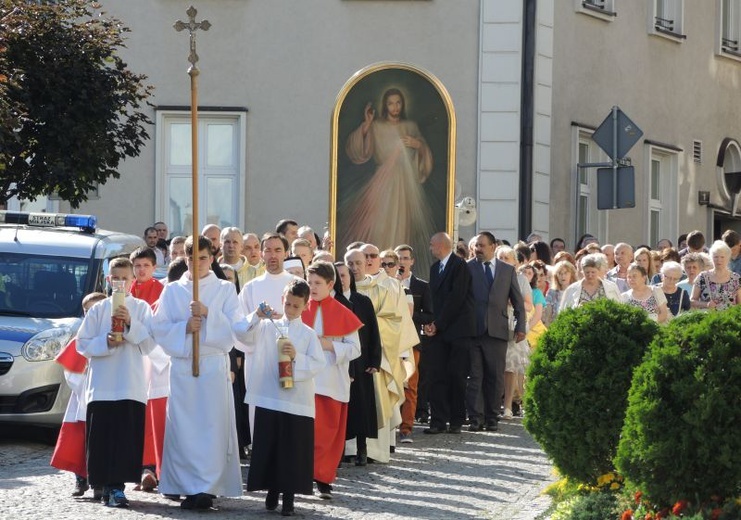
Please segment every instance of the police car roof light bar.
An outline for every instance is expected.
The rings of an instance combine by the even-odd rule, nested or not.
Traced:
[[[22,212],[0,211],[0,224],[15,224],[26,225],[36,227],[73,227],[80,228],[83,232],[93,233],[97,225],[97,217],[92,215],[59,214],[55,213],[34,213]]]

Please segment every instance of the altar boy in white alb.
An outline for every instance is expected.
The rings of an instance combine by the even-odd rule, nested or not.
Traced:
[[[247,323],[240,311],[236,293],[232,283],[217,278],[209,269],[213,260],[209,240],[201,235],[198,239],[198,258],[193,258],[193,236],[186,240],[186,256],[189,270],[178,281],[168,284],[161,295],[159,305],[152,320],[152,330],[155,340],[171,358],[170,383],[170,397],[168,401],[163,460],[159,488],[161,494],[187,496],[180,506],[185,509],[209,509],[215,496],[242,496],[242,482],[230,374],[229,352],[235,343],[235,336],[243,338],[247,330]],[[200,376],[192,376],[192,337],[193,333],[200,334]],[[198,262],[199,290],[199,302],[193,301],[192,275],[194,262]]]
[[[87,468],[89,484],[95,488],[102,488],[104,502],[111,507],[124,507],[129,503],[124,493],[125,482],[140,482],[144,439],[144,424],[147,395],[144,373],[144,358],[154,347],[149,330],[151,315],[150,307],[146,302],[127,296],[123,304],[114,309],[114,316],[125,324],[122,337],[117,339],[112,333],[112,297],[96,303],[87,313],[77,334],[77,351],[89,360],[86,421],[87,445]],[[133,265],[128,258],[115,258],[110,263],[108,279],[112,281],[124,281],[127,293],[134,279]]]
[[[267,318],[272,310],[266,306],[249,315],[250,333],[255,343],[252,367],[246,394],[246,401],[255,408],[253,447],[246,490],[268,490],[265,505],[268,510],[276,510],[280,492],[283,496],[282,514],[286,516],[294,512],[294,494],[312,494],[315,402],[314,376],[327,365],[317,333],[302,322],[301,315],[309,299],[310,288],[304,280],[294,279],[284,289],[282,317],[272,323]],[[293,365],[293,386],[289,388],[280,387],[278,366],[279,360],[278,339],[281,334],[287,336],[289,343],[282,346],[281,352],[291,358]]]

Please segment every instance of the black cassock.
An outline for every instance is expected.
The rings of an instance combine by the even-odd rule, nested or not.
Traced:
[[[336,299],[351,309],[354,313],[365,325],[358,330],[361,347],[361,356],[351,361],[349,369],[350,376],[353,380],[350,389],[350,398],[348,406],[348,415],[346,439],[352,439],[360,436],[370,438],[377,438],[378,427],[373,379],[373,375],[365,372],[367,368],[380,368],[382,352],[380,334],[374,309],[371,301],[368,297],[357,292],[353,291],[350,296],[349,301],[344,297]]]

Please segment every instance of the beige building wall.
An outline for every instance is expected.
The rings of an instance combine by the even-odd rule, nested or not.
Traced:
[[[312,226],[320,233],[328,217],[330,118],[336,95],[347,79],[364,66],[381,61],[407,62],[424,68],[439,78],[451,95],[457,113],[457,177],[462,194],[475,194],[477,159],[479,3],[469,0],[419,1],[400,2],[340,0],[204,0],[197,3],[198,19],[209,19],[212,29],[198,34],[201,106],[247,107],[244,166],[247,182],[241,197],[246,211],[242,228],[259,232],[273,228],[278,219],[289,216]],[[191,3],[173,0],[103,0],[103,7],[131,28],[125,58],[133,71],[146,74],[156,89],[152,104],[160,106],[189,105],[190,95],[187,72],[188,36],[172,29],[173,21],[186,18],[185,11]],[[101,198],[83,205],[78,211],[99,214],[101,227],[137,233],[166,214],[155,212],[155,128],[149,130],[153,138],[139,157],[127,161],[121,169],[121,178],[100,187]],[[136,204],[112,204],[114,200],[136,199]]]
[[[564,237],[570,249],[575,243],[575,166],[578,161],[578,147],[574,138],[579,128],[597,127],[608,114],[613,105],[618,105],[644,132],[643,138],[627,153],[635,167],[636,183],[636,208],[594,212],[586,229],[604,242],[627,241],[633,244],[648,243],[651,153],[662,152],[670,159],[666,166],[673,169],[668,184],[662,184],[662,211],[666,212],[661,233],[676,243],[677,234],[700,228],[709,237],[720,228],[737,225],[720,212],[698,205],[698,190],[710,191],[712,204],[731,206],[719,185],[716,161],[721,143],[726,136],[741,140],[741,61],[718,55],[720,1],[683,1],[683,32],[686,38],[675,38],[652,34],[654,2],[614,1],[607,4],[614,5],[617,16],[594,15],[581,7],[582,1],[568,2],[555,11],[554,33],[552,157],[550,235]],[[702,143],[702,161],[696,163],[693,156],[695,140]],[[594,179],[595,170],[589,170],[590,179]]]

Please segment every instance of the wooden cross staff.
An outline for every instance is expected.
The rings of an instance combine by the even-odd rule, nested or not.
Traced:
[[[193,248],[191,265],[193,282],[193,301],[199,301],[198,284],[199,280],[198,265],[199,250],[198,246],[199,230],[198,197],[198,105],[197,101],[198,95],[197,79],[200,73],[197,66],[198,58],[196,51],[196,32],[199,28],[206,32],[212,25],[206,20],[196,23],[195,18],[197,10],[191,5],[186,12],[188,16],[188,22],[179,21],[175,22],[174,27],[176,31],[188,30],[190,37],[190,53],[188,59],[191,65],[188,70],[191,88],[191,125],[192,147],[192,230]],[[192,372],[194,377],[199,377],[199,339],[200,333],[193,333]]]

